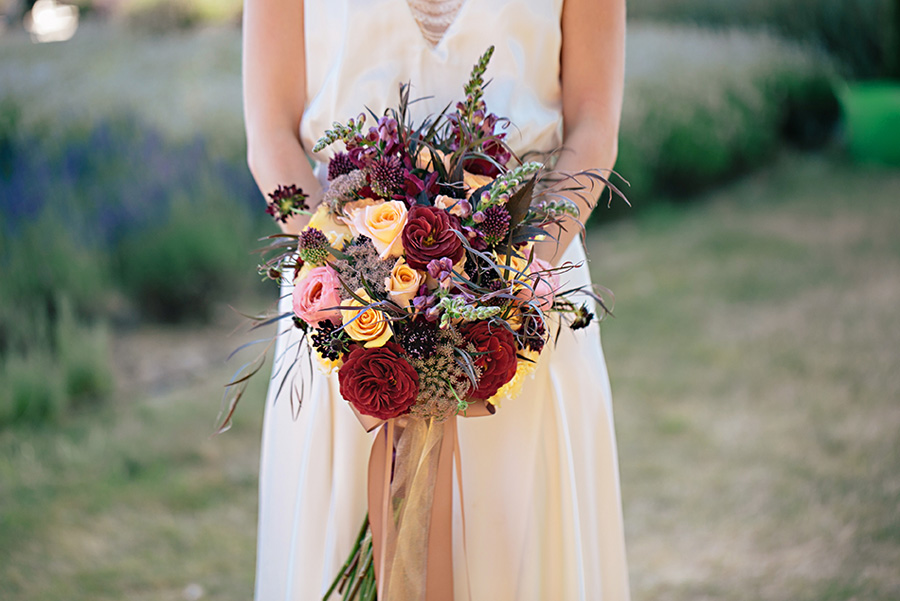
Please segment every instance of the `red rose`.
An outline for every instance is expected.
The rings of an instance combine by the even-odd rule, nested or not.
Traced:
[[[389,342],[380,347],[374,348],[357,347],[350,353],[338,373],[341,395],[348,401],[362,414],[382,419],[390,419],[406,413],[414,403],[418,394],[419,384],[418,374],[403,356],[403,349],[395,342]]]
[[[408,211],[407,222],[402,233],[402,241],[407,263],[413,268],[419,270],[425,270],[431,260],[449,257],[455,265],[463,256],[465,251],[460,240],[453,229],[460,229],[458,221],[455,217],[451,217],[445,210],[435,207],[417,205]]]
[[[461,329],[462,334],[466,341],[471,343],[475,346],[477,354],[473,357],[475,364],[482,369],[482,375],[475,390],[470,393],[471,397],[481,400],[491,398],[505,384],[513,378],[517,369],[516,343],[513,334],[504,326],[488,321],[479,321],[468,324]]]

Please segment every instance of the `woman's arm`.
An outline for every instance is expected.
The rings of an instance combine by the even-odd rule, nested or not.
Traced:
[[[249,168],[261,192],[267,194],[280,185],[295,184],[311,197],[309,203],[311,207],[319,201],[321,194],[320,186],[304,153],[299,136],[299,127],[306,101],[306,87],[303,0],[245,0],[243,18],[243,97]],[[281,227],[286,231],[298,232],[308,218],[296,217]]]
[[[625,0],[565,0],[562,17],[561,82],[564,127],[563,140],[564,150],[556,167],[558,171],[573,172],[594,168],[611,169],[615,163],[618,147],[618,135],[624,85]],[[541,243],[537,253],[545,259],[559,259],[572,240],[580,231],[576,224],[569,224],[561,234],[559,244],[551,240]],[[581,222],[585,223],[590,213],[590,207],[576,196],[571,196],[581,210]],[[595,184],[592,196],[596,199],[603,190]],[[582,185],[591,186],[588,178],[583,178]]]

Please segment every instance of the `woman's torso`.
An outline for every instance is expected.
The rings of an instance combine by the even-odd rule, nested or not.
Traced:
[[[416,123],[464,97],[463,87],[478,57],[491,45],[496,47],[485,79],[490,81],[485,94],[488,110],[511,120],[507,139],[514,151],[551,150],[560,144],[561,114],[559,59],[561,40],[560,17],[563,0],[464,0],[439,42],[433,47],[424,37],[406,0],[305,0],[305,23],[307,78],[307,100],[300,132],[304,147],[308,150],[334,121],[344,122],[367,108],[378,114],[398,103],[399,84],[411,83],[410,99],[426,98],[411,105],[411,113]],[[322,163],[327,151],[313,158]]]

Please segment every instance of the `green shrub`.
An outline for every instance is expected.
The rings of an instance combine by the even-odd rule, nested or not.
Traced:
[[[55,350],[68,406],[74,407],[101,402],[109,396],[113,389],[113,378],[111,364],[110,338],[108,329],[103,322],[90,324],[79,321],[72,310],[71,304],[64,300],[60,303],[60,311],[55,323]]]
[[[250,252],[255,239],[255,226],[259,223],[246,211],[237,211],[234,202],[209,200],[191,201],[186,199],[173,205],[168,220],[158,226],[125,238],[117,250],[117,271],[126,292],[147,315],[163,321],[178,321],[186,319],[208,319],[214,308],[226,299],[234,298],[243,283],[253,282],[255,261]]]
[[[124,16],[127,23],[135,29],[157,34],[190,29],[205,24],[229,22],[238,23],[242,5],[241,0],[132,0],[124,4],[119,10]]]
[[[7,324],[13,322],[17,324],[17,343],[8,347],[0,352],[0,427],[14,423],[28,423],[35,424],[57,421],[72,409],[89,404],[99,403],[108,398],[113,388],[109,331],[102,322],[77,317],[69,300],[62,296],[54,301],[55,313],[51,313],[42,307],[25,305],[14,307],[8,304],[0,305],[0,315]]]
[[[814,131],[820,143],[834,127],[837,116],[833,76],[828,61],[811,51],[766,34],[735,31],[714,32],[697,27],[634,25],[630,28],[626,56],[626,89],[616,170],[633,184],[627,193],[638,210],[660,194],[677,195],[696,192],[763,163],[781,143],[783,134],[799,128],[798,139],[810,145],[811,139],[801,138],[807,130]],[[597,220],[632,211],[619,207],[595,212]],[[808,120],[804,128],[794,125],[801,118]],[[832,106],[830,113],[821,107]],[[806,113],[807,105],[815,108]]]
[[[900,76],[900,5],[894,0],[742,0],[738,2],[731,0],[630,0],[629,5],[629,16],[635,20],[646,19],[673,22],[690,22],[704,25],[721,26],[764,27],[784,36],[802,41],[820,44],[848,67],[853,75],[866,78],[873,77]]]
[[[64,385],[52,353],[32,351],[24,355],[13,355],[0,359],[0,427],[17,423],[27,423],[36,424],[55,421],[63,414],[66,403]]]
[[[55,314],[58,310],[57,299],[62,295],[68,298],[78,314],[94,316],[103,311],[105,300],[110,291],[107,256],[101,248],[93,247],[76,237],[71,226],[47,205],[35,221],[19,223],[16,235],[0,233],[0,271],[3,275],[0,290],[0,303],[14,307],[31,307]],[[4,346],[0,343],[0,353]]]
[[[139,3],[125,12],[127,23],[135,29],[157,34],[172,31],[186,30],[197,26],[201,21],[201,16],[192,4],[176,0],[159,0],[161,1]]]

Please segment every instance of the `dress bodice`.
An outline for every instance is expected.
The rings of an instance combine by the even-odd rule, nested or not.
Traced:
[[[464,0],[406,0],[423,36],[432,47],[436,46],[454,20]]]
[[[550,150],[559,145],[561,132],[561,100],[559,74],[561,35],[560,18],[563,0],[464,0],[440,40],[433,47],[424,36],[406,0],[305,0],[305,29],[307,72],[307,101],[299,134],[307,151],[334,121],[344,122],[367,108],[378,114],[397,105],[399,84],[411,82],[411,99],[425,98],[409,107],[416,122],[443,109],[451,102],[463,99],[463,86],[477,58],[492,44],[496,48],[485,78],[490,81],[485,93],[488,110],[511,120],[507,141],[515,151]],[[313,158],[322,163],[332,150],[327,149]]]

